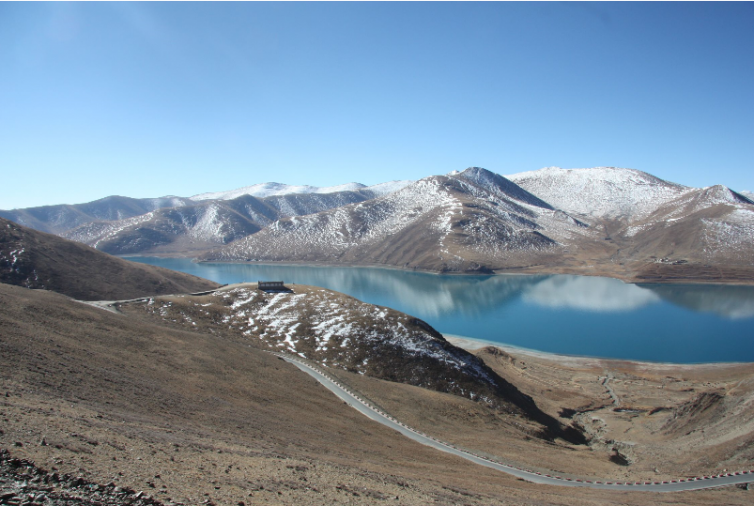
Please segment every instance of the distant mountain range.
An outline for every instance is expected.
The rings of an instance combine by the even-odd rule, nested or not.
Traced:
[[[87,204],[0,211],[0,215],[31,227],[52,232],[114,254],[162,254],[218,261],[275,261],[359,265],[377,265],[441,272],[565,272],[614,276],[635,281],[669,281],[683,279],[706,281],[754,281],[754,203],[749,192],[738,193],[720,185],[699,189],[668,182],[641,171],[609,167],[585,169],[548,168],[504,177],[476,166],[466,170],[415,181],[399,181],[368,187],[355,183],[326,188],[265,183],[225,192],[205,193],[188,198],[134,199],[114,196]]]
[[[200,258],[213,260],[337,262],[349,264],[386,265],[446,272],[488,272],[500,266],[499,258],[513,263],[526,262],[533,256],[549,257],[556,254],[560,247],[558,242],[573,234],[582,234],[587,227],[564,212],[556,210],[540,199],[499,176],[475,167],[458,174],[426,178],[382,197],[316,214],[279,220],[257,233],[206,254]]]
[[[260,184],[226,192],[206,193],[189,198],[167,197],[156,199],[133,199],[119,196],[109,197],[85,204],[48,206],[0,212],[0,216],[26,226],[84,243],[111,254],[158,253],[189,255],[245,237],[282,218],[311,214],[380,196],[402,187],[410,182],[395,181],[369,187],[355,183],[327,188],[282,185],[275,183]]]

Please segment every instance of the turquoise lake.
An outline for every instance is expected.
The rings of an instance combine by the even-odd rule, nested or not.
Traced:
[[[608,278],[561,275],[524,276],[514,275],[482,276],[452,276],[373,268],[296,266],[260,264],[195,263],[188,259],[128,257],[132,261],[146,263],[192,274],[224,284],[263,280],[282,280],[289,284],[315,285],[346,293],[363,301],[397,309],[425,320],[440,332],[552,353],[671,363],[754,362],[754,287],[711,285],[634,285]]]

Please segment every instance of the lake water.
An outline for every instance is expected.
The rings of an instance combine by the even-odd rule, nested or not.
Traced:
[[[363,301],[394,308],[425,320],[440,332],[553,353],[675,363],[730,362],[754,362],[754,287],[707,285],[630,285],[615,279],[564,275],[540,276],[501,275],[497,276],[449,276],[386,269],[296,266],[253,264],[194,263],[188,259],[171,259],[129,256],[129,260],[156,265],[192,274],[221,283],[266,280],[282,280],[289,284],[315,285],[346,293]]]

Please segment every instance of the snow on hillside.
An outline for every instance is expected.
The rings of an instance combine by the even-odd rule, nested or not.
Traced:
[[[721,205],[730,205],[735,206],[752,204],[746,197],[737,193],[722,185],[716,185],[699,189],[693,189],[685,194],[669,203],[669,207],[674,208],[670,215],[678,215],[682,213],[689,213],[694,212],[714,206]]]
[[[341,192],[351,192],[362,191],[376,197],[382,196],[399,190],[413,182],[409,180],[394,181],[368,186],[358,183],[348,183],[340,185],[327,187],[317,187],[305,185],[289,185],[272,182],[257,184],[233,190],[227,191],[203,193],[189,198],[194,201],[211,200],[230,200],[245,195],[251,195],[258,198],[262,198],[293,195],[298,194],[331,194]]]
[[[264,348],[290,353],[319,362],[326,366],[412,384],[482,400],[499,386],[495,377],[475,356],[451,345],[425,322],[389,308],[372,305],[330,290],[306,286],[294,286],[293,293],[265,293],[256,289],[256,284],[222,290],[203,297],[171,297],[150,299],[142,308],[166,320],[196,328],[209,322],[212,332],[231,333],[254,341]],[[432,374],[437,369],[441,374]]]
[[[705,229],[705,239],[707,243],[705,254],[711,262],[722,252],[736,259],[751,262],[754,250],[754,206],[749,206],[733,210],[721,219],[714,220],[702,219]]]
[[[190,199],[195,201],[208,200],[230,200],[245,195],[250,195],[259,198],[292,194],[309,193],[318,193],[323,194],[347,191],[354,191],[366,188],[365,185],[358,183],[349,183],[336,186],[326,187],[317,187],[305,185],[289,185],[271,182],[257,184],[233,190],[217,192],[211,192],[200,194],[190,197]]]
[[[505,177],[552,205],[567,212],[590,216],[631,217],[639,217],[650,213],[663,204],[693,189],[678,184],[665,181],[638,170],[609,167],[603,167],[579,169],[566,169],[555,167],[548,167],[539,170],[519,173]]]
[[[479,184],[460,176],[435,176],[423,179],[385,196],[314,215],[278,221],[260,232],[213,253],[215,259],[232,259],[330,261],[346,255],[352,261],[361,261],[368,257],[381,263],[384,259],[374,255],[386,255],[393,258],[404,255],[403,251],[418,247],[417,255],[450,265],[462,263],[466,260],[458,255],[459,248],[489,257],[503,256],[512,251],[541,251],[555,246],[557,240],[545,236],[551,232],[558,238],[566,237],[585,227],[561,211],[528,203],[518,197],[530,198],[538,205],[540,200],[507,181],[493,186]],[[398,243],[407,245],[399,248]]]
[[[61,234],[60,236],[67,239],[72,240],[97,248],[104,241],[111,240],[124,231],[130,229],[135,228],[144,223],[148,222],[154,218],[155,211],[153,211],[142,215],[122,220],[111,222],[91,222]]]
[[[295,217],[288,221],[279,221],[272,224],[264,231],[281,251],[297,246],[306,249],[314,247],[330,254],[338,254],[362,242],[368,242],[394,234],[401,229],[422,217],[427,211],[461,205],[454,201],[435,179],[428,178],[403,189],[376,200],[335,209],[325,213],[301,217]],[[447,229],[448,225],[443,219],[430,228],[441,230]],[[252,236],[241,242],[255,241]],[[238,244],[239,248],[245,249],[243,244]]]
[[[83,243],[104,251],[116,254],[134,253],[170,243],[183,236],[205,243],[224,244],[232,240],[257,231],[261,227],[245,216],[217,202],[210,201],[199,205],[162,209],[124,220],[93,222],[61,234],[62,237]],[[256,213],[259,219],[269,223],[270,219]],[[255,213],[255,209],[249,205],[245,211],[249,213]]]
[[[383,196],[400,190],[414,182],[413,180],[397,180],[393,181],[382,183],[362,188],[362,191],[369,192],[375,197]]]
[[[742,192],[738,192],[743,195],[750,200],[754,201],[754,192],[748,191],[740,191]]]
[[[209,243],[223,244],[254,233],[278,219],[315,213],[368,199],[369,195],[348,191],[324,194],[310,193],[275,196],[259,199],[248,194],[231,200],[203,200],[179,207],[164,209],[137,217],[118,221],[94,222],[63,233],[64,237],[88,244],[113,254],[133,253],[144,251],[188,238],[194,239],[187,243],[201,249]]]
[[[278,218],[282,218],[314,214],[322,211],[344,206],[350,204],[360,202],[368,198],[360,192],[356,192],[346,191],[347,192],[325,193],[288,194],[279,196],[273,196],[262,199],[265,204],[276,210],[279,214]]]
[[[481,186],[486,190],[494,193],[505,198],[511,198],[538,207],[546,209],[553,210],[551,205],[525,190],[518,185],[499,175],[479,167],[471,167],[462,172],[450,173],[454,176],[457,176]]]
[[[186,198],[174,196],[163,196],[165,197],[155,198],[141,199],[146,203],[151,205],[152,210],[156,210],[164,208],[179,207],[183,207],[189,204]]]
[[[419,219],[428,211],[456,204],[441,187],[436,179],[428,178],[403,189],[380,198],[331,210],[327,212],[275,222],[261,232],[262,238],[252,236],[232,244],[220,254],[225,257],[255,258],[272,254],[294,253],[305,257],[309,253],[336,257],[353,247],[390,236]],[[431,228],[443,228],[442,222]]]
[[[666,226],[687,218],[695,213],[713,208],[717,206],[726,206],[741,211],[739,218],[754,217],[754,203],[741,194],[737,193],[722,185],[716,185],[700,189],[690,189],[679,197],[661,205],[658,209],[643,220],[635,222],[624,230],[626,235],[630,237],[642,231],[661,224]],[[708,218],[703,222],[713,227],[708,234],[714,235],[713,230],[722,230],[726,228],[714,228],[717,221]],[[741,222],[738,218],[735,222]],[[751,242],[751,235],[748,240]],[[718,223],[722,227],[722,222]],[[723,247],[723,243],[718,246]]]

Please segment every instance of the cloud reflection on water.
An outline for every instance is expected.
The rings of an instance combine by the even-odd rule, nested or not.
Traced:
[[[748,286],[699,285],[647,285],[651,290],[664,300],[676,305],[690,309],[697,312],[706,312],[711,313],[734,320],[754,318],[754,287]]]
[[[144,261],[226,283],[275,279],[293,283],[320,286],[346,293],[366,301],[389,306],[425,318],[434,318],[451,315],[479,317],[503,310],[507,306],[521,302],[549,308],[557,308],[604,313],[615,312],[625,313],[659,303],[665,302],[697,312],[714,314],[729,319],[754,318],[754,286],[626,284],[617,279],[568,275],[513,275],[479,276],[439,275],[378,268],[321,267],[259,264],[193,264],[187,259],[155,259],[145,258]]]
[[[563,275],[550,277],[531,287],[523,295],[523,300],[529,302],[548,307],[574,309],[601,312],[622,312],[631,311],[647,305],[659,302],[661,298],[650,290],[634,285],[626,284],[616,279],[592,277],[570,276]]]

